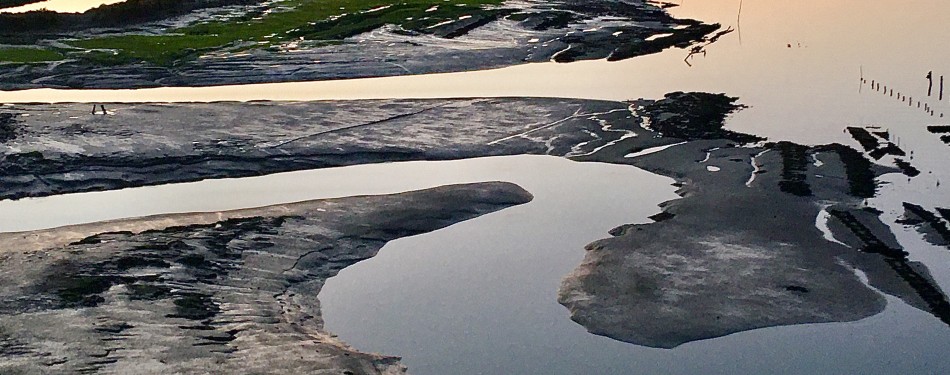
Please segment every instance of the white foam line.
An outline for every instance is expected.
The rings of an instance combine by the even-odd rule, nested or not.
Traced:
[[[758,173],[761,169],[759,165],[756,163],[756,159],[760,157],[770,150],[765,150],[752,157],[750,163],[754,169],[749,179],[745,184],[747,187],[751,187],[751,185],[754,181]]]
[[[563,53],[566,52],[572,48],[572,47],[570,44],[566,49],[559,51],[553,55],[551,56],[550,61],[554,62],[557,57],[558,56]]]
[[[720,149],[721,148],[718,147],[714,148],[707,150],[706,155],[706,157],[698,163],[705,163],[710,160],[712,152]]]
[[[631,153],[624,156],[626,158],[633,158],[642,156],[662,151],[668,148],[688,143],[685,141],[677,143],[645,149],[635,153]]]
[[[622,135],[619,139],[611,141],[606,144],[602,145],[587,153],[576,156],[587,156],[592,155],[600,151],[605,148],[612,146],[626,139],[632,138],[637,136],[637,134],[632,132],[627,132],[626,134]]]
[[[824,238],[828,241],[840,244],[846,247],[850,248],[852,247],[836,239],[833,234],[828,225],[828,221],[831,216],[827,209],[828,206],[824,206],[821,211],[817,214],[815,224],[816,228],[822,232]]]

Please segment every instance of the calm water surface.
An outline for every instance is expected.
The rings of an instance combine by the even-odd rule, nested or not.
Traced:
[[[609,210],[611,204],[618,205],[604,222],[583,225],[597,235],[626,220],[639,220],[660,211],[656,203],[675,198],[673,180],[630,166],[596,163],[581,163],[554,156],[518,155],[447,161],[420,161],[371,164],[280,173],[265,176],[229,179],[218,179],[98,192],[79,193],[17,200],[0,200],[0,232],[17,232],[131,217],[184,212],[211,212],[311,200],[363,195],[391,194],[451,184],[491,181],[505,181],[517,183],[532,192],[544,191],[557,196],[543,204],[551,216],[535,226],[558,219],[558,212]],[[636,199],[626,199],[631,185],[636,187]]]
[[[44,9],[57,12],[66,13],[81,13],[99,6],[123,2],[126,0],[47,0],[41,2],[24,5],[23,6],[0,9],[0,13],[21,13]]]
[[[688,344],[673,350],[648,349],[591,336],[567,319],[567,311],[553,300],[561,277],[576,265],[579,250],[590,234],[571,232],[573,224],[599,220],[561,212],[553,233],[572,233],[568,240],[539,233],[492,215],[426,235],[393,241],[377,257],[348,268],[330,280],[321,295],[327,327],[358,348],[405,356],[404,361],[417,374],[541,373],[562,374],[601,373],[842,373],[887,374],[906,372],[944,373],[950,370],[944,349],[950,345],[950,330],[936,319],[891,298],[884,314],[853,323],[803,325],[763,329]],[[882,178],[888,183],[871,203],[885,210],[885,216],[914,259],[926,262],[942,286],[950,286],[947,250],[925,243],[916,232],[893,223],[902,211],[899,203],[908,200],[926,205],[950,205],[947,191],[935,183],[949,172],[943,165],[948,148],[924,129],[926,125],[941,122],[939,114],[950,106],[926,95],[925,72],[945,66],[949,56],[928,42],[950,34],[940,28],[946,4],[930,1],[909,5],[888,0],[869,5],[857,1],[743,2],[740,36],[735,19],[738,1],[690,1],[677,14],[731,24],[737,31],[708,47],[706,56],[683,62],[685,54],[674,51],[618,63],[592,62],[566,65],[540,64],[476,73],[441,75],[432,85],[475,76],[506,87],[483,87],[474,82],[448,96],[499,95],[577,96],[608,99],[655,97],[674,90],[725,92],[752,106],[729,120],[732,129],[810,144],[840,142],[857,146],[843,131],[846,126],[880,126],[892,131],[905,149],[916,149],[915,165],[932,173],[910,181],[896,174]],[[900,88],[901,94],[917,96],[936,109],[933,116],[861,84],[861,77]],[[376,84],[411,79],[379,79]],[[541,213],[529,222],[549,219]],[[535,205],[546,202],[540,193]]]
[[[609,228],[624,223],[643,222],[670,193],[667,179],[646,177],[632,169],[602,171],[600,165],[573,163],[470,175],[519,183],[537,196],[535,201],[428,234],[392,241],[378,256],[343,270],[320,294],[328,328],[359,349],[404,356],[414,374],[507,373],[950,373],[945,347],[950,347],[950,329],[932,317],[891,298],[886,313],[854,323],[809,325],[762,329],[684,345],[674,350],[647,349],[591,335],[569,320],[567,311],[554,301],[559,280],[581,261],[583,244],[605,236]],[[599,61],[564,64],[532,64],[488,71],[374,79],[200,88],[172,88],[133,90],[34,90],[0,93],[0,102],[285,100],[499,96],[545,96],[619,100],[659,96],[675,90],[726,92],[752,107],[730,118],[729,128],[809,144],[837,142],[858,146],[843,130],[847,126],[878,126],[888,129],[906,150],[915,150],[914,164],[926,174],[909,181],[900,175],[884,176],[885,186],[871,204],[881,209],[912,258],[926,262],[944,289],[950,288],[950,251],[926,244],[916,232],[893,223],[902,211],[900,202],[909,201],[929,207],[950,207],[948,147],[924,129],[928,125],[950,123],[950,94],[941,102],[926,95],[928,71],[950,77],[950,50],[940,44],[950,36],[946,21],[950,3],[934,0],[908,2],[840,0],[744,1],[738,18],[739,0],[684,0],[675,15],[722,23],[736,29],[685,64],[685,51],[677,50],[615,63]],[[248,200],[201,206],[213,192],[179,206],[150,209],[149,213],[213,210],[266,204],[259,196],[286,196],[288,200],[307,199],[286,191],[276,193],[265,175],[264,180],[241,179],[222,181],[225,192],[249,183]],[[48,215],[92,195],[76,195],[31,200],[5,212],[30,212],[28,202],[44,202]],[[934,115],[861,84],[862,76],[934,107]],[[75,208],[78,218],[40,224],[46,226],[146,214],[141,211],[87,215],[85,209]],[[438,185],[449,180],[421,180],[426,173],[393,166],[389,173],[420,180],[394,190]],[[141,188],[150,197],[175,190],[177,186]],[[331,181],[346,181],[384,171],[339,175]],[[505,168],[489,165],[455,165],[452,173],[485,167]],[[350,187],[332,195],[379,193]],[[298,191],[320,191],[301,177]],[[358,186],[374,186],[379,180],[356,180]],[[117,197],[122,192],[96,193]]]

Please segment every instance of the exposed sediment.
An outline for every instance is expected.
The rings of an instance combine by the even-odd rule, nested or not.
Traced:
[[[436,13],[389,15],[405,4],[394,3],[373,11],[340,10],[339,14],[326,19],[315,19],[305,26],[245,40],[237,40],[214,47],[168,51],[158,55],[148,50],[123,55],[122,44],[86,49],[69,37],[52,35],[49,40],[22,44],[47,46],[64,55],[64,59],[46,63],[0,64],[0,90],[39,88],[132,88],[169,86],[202,86],[388,76],[478,70],[534,62],[604,59],[620,60],[676,47],[684,48],[702,40],[719,29],[719,25],[708,25],[692,20],[674,19],[661,8],[647,1],[586,0],[504,2],[500,5],[477,7],[432,26],[421,21]],[[117,30],[90,29],[80,33],[80,39],[108,38],[112,36],[177,34],[175,27],[212,20],[217,12],[212,9],[174,19]],[[264,9],[248,8],[246,19],[282,11],[282,3],[263,3]],[[20,32],[4,38],[21,39],[33,34]],[[199,30],[187,30],[188,36],[207,37]],[[176,43],[170,41],[156,44],[154,50]]]
[[[683,198],[662,204],[663,212],[653,217],[655,223],[622,226],[610,231],[614,237],[588,244],[584,262],[562,282],[558,300],[571,311],[572,318],[593,333],[641,345],[668,349],[689,342],[767,326],[857,320],[882,312],[885,301],[876,291],[892,294],[950,324],[950,303],[922,264],[912,262],[874,210],[863,206],[863,199],[875,195],[877,175],[894,171],[870,163],[863,154],[843,145],[806,146],[785,142],[746,146],[714,132],[694,136],[695,140],[630,160],[629,164],[679,179]],[[836,242],[825,239],[814,222],[822,209],[831,213],[828,225]],[[721,114],[707,118],[721,126]],[[862,282],[856,271],[866,276],[871,289]],[[682,115],[667,115],[662,117],[677,121]]]
[[[949,210],[937,207],[934,212],[928,210],[920,205],[907,202],[903,202],[903,206],[905,210],[904,218],[901,222],[904,224],[915,226],[920,233],[924,234],[924,239],[932,244],[950,248],[950,229],[947,224],[950,220],[947,214]]]
[[[275,102],[190,104],[105,104],[114,115],[92,115],[88,104],[66,104],[5,106],[1,111],[15,121],[16,137],[0,143],[0,199],[29,197],[226,177],[240,177],[294,170],[391,161],[456,159],[483,156],[526,154],[581,156],[624,138],[640,134],[639,141],[643,147],[671,142],[666,138],[652,138],[649,132],[639,127],[627,103],[562,99],[469,99],[465,100],[393,100],[283,103]]]
[[[482,183],[450,186],[393,195],[312,201],[217,213],[179,214],[76,226],[33,232],[0,234],[0,317],[0,373],[89,373],[112,374],[139,373],[283,373],[394,374],[406,372],[396,357],[357,352],[324,330],[317,295],[327,279],[349,265],[373,256],[389,240],[431,231],[496,210],[530,201],[530,194],[510,183]]]
[[[565,156],[576,160],[630,164],[677,179],[684,198],[665,203],[654,224],[621,226],[611,232],[615,237],[590,244],[583,264],[565,279],[558,297],[576,321],[595,333],[642,345],[665,347],[761,327],[861,319],[882,311],[885,301],[877,290],[950,322],[950,303],[922,265],[910,261],[876,211],[864,206],[864,199],[875,196],[877,176],[897,170],[873,164],[866,154],[842,145],[803,146],[787,142],[765,143],[757,137],[722,130],[723,118],[737,107],[732,97],[694,93],[674,93],[659,101],[618,102],[530,98],[318,102],[107,105],[113,115],[92,115],[86,105],[72,104],[5,106],[15,120],[16,137],[2,143],[0,179],[9,189],[6,197],[33,196],[224,177],[245,176],[297,169],[397,160],[447,159],[510,154],[543,154]],[[825,211],[832,241],[814,223]],[[671,148],[637,157],[625,156],[669,144]]]

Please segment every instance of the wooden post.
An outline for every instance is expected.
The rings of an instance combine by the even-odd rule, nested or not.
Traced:
[[[932,96],[933,81],[932,72],[931,70],[927,75],[926,78],[929,82],[928,89],[928,97]]]
[[[940,77],[939,90],[939,100],[941,101],[943,100],[944,88],[944,76],[941,75]]]

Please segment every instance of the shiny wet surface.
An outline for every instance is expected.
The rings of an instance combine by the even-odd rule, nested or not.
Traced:
[[[893,299],[885,313],[859,322],[767,328],[689,344],[673,350],[646,349],[591,335],[568,319],[566,310],[555,302],[556,283],[582,258],[584,244],[605,235],[612,226],[644,220],[661,198],[641,199],[642,182],[617,176],[607,178],[594,195],[583,189],[572,190],[590,200],[568,207],[556,190],[545,196],[544,187],[524,185],[539,198],[528,206],[511,209],[425,235],[399,240],[387,245],[377,257],[347,269],[329,281],[321,296],[328,329],[359,349],[403,356],[414,373],[877,373],[950,371],[943,349],[950,343],[946,325]],[[849,126],[889,129],[896,143],[916,156],[910,161],[926,173],[910,180],[897,174],[882,179],[889,182],[870,203],[881,209],[912,258],[927,263],[943,288],[950,286],[946,249],[925,243],[917,232],[895,223],[901,212],[900,203],[909,200],[929,207],[950,205],[950,194],[945,187],[950,175],[944,163],[950,149],[925,127],[949,122],[950,93],[940,102],[937,86],[928,97],[926,72],[950,77],[950,51],[937,44],[950,34],[943,21],[950,5],[933,0],[914,3],[853,1],[743,2],[740,16],[738,0],[686,1],[673,14],[722,24],[735,30],[685,62],[686,51],[676,50],[616,63],[598,61],[567,64],[533,64],[488,71],[359,80],[201,88],[116,91],[35,90],[0,93],[0,101],[173,101],[350,99],[358,98],[504,96],[554,96],[621,100],[657,96],[676,90],[724,92],[751,106],[729,120],[730,129],[809,144],[837,142],[859,147],[843,129]],[[636,199],[643,212],[613,206],[625,197]],[[933,116],[916,105],[933,107]],[[876,87],[877,82],[888,87],[886,93]],[[190,205],[185,210],[208,209]]]

